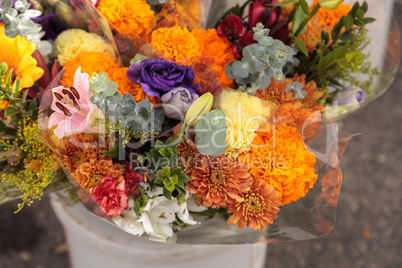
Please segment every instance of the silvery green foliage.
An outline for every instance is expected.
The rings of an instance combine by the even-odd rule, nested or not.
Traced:
[[[148,58],[149,57],[147,57],[144,55],[140,54],[136,54],[134,58],[130,61],[130,65],[136,64],[139,63]]]
[[[153,109],[151,104],[147,98],[137,103],[136,103],[132,95],[126,93],[123,97],[117,90],[117,85],[115,82],[108,80],[108,75],[102,72],[98,74],[94,73],[89,80],[91,92],[95,95],[91,97],[91,102],[95,104],[99,109],[103,111],[110,121],[122,124],[126,128],[130,130],[134,134],[143,133],[142,137],[147,137],[151,135],[162,131],[162,127],[165,117],[164,113],[162,109]]]
[[[229,78],[233,79],[240,85],[239,90],[255,96],[256,90],[267,88],[270,84],[271,78],[275,78],[278,81],[283,81],[285,77],[283,69],[287,62],[294,62],[295,60],[296,51],[292,47],[284,45],[284,43],[269,36],[269,29],[264,29],[263,23],[258,23],[253,29],[254,35],[254,39],[259,42],[248,46],[243,49],[243,57],[241,61],[234,61],[229,63],[226,68],[226,73]]]
[[[100,95],[98,94],[103,93],[108,97],[114,95],[117,91],[117,85],[114,81],[110,81],[107,74],[101,71],[98,75],[95,71],[93,73],[89,79],[90,87],[90,91],[95,95]]]
[[[195,131],[195,141],[197,144],[197,148],[200,153],[214,157],[217,157],[223,154],[225,150],[225,146],[227,127],[226,118],[225,113],[221,110],[214,110],[201,116],[200,121],[196,124]]]
[[[31,18],[39,17],[41,15],[41,11],[30,9],[30,4],[25,0],[19,0],[15,1],[14,6],[12,2],[8,0],[3,2],[4,1],[0,0],[0,6],[2,3],[2,7],[0,9],[0,18],[5,24],[5,32],[8,37],[13,38],[19,35],[23,37],[28,37],[28,41],[30,39],[29,36],[41,32],[42,26],[32,21]]]
[[[303,85],[297,82],[294,82],[294,83],[290,85],[286,88],[285,93],[290,93],[288,92],[294,91],[294,98],[297,99],[304,99],[307,94],[307,92],[303,90]]]

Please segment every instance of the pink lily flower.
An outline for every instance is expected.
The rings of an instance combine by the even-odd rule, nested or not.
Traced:
[[[73,87],[68,89],[61,86],[52,89],[53,100],[51,108],[54,112],[50,117],[48,123],[48,128],[50,129],[57,125],[56,129],[54,130],[54,134],[61,138],[65,136],[81,133],[94,133],[100,131],[99,127],[91,127],[97,118],[103,118],[103,113],[91,101],[92,94],[89,88],[88,74],[84,73],[81,73],[81,67],[79,67],[75,74]]]

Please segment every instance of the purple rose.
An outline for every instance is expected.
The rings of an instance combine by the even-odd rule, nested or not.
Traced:
[[[147,95],[160,98],[163,95],[173,89],[179,87],[184,87],[191,93],[196,93],[195,88],[197,87],[193,83],[195,76],[192,67],[182,66],[176,63],[158,59],[157,60],[151,59],[146,59],[141,62],[130,66],[127,72],[128,79],[134,83],[141,84],[143,90]]]
[[[179,87],[174,89],[163,95],[161,99],[163,108],[166,116],[169,118],[180,120],[183,120],[188,109],[199,97],[197,94],[191,93],[184,87]]]

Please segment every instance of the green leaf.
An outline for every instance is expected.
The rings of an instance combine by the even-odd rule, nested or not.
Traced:
[[[167,178],[163,180],[163,183],[165,187],[168,191],[173,192],[173,191],[175,188],[175,184],[172,182],[171,181],[169,178]]]
[[[337,24],[334,26],[332,34],[336,37],[340,32],[341,28],[344,26],[344,22],[345,16],[343,15]]]
[[[267,6],[271,7],[282,6],[292,4],[294,4],[298,1],[292,0],[287,0],[289,1],[279,2],[281,3],[270,4]]]
[[[4,62],[0,64],[0,76],[2,76],[6,74],[8,67],[6,62]]]
[[[351,10],[349,13],[350,15],[351,13],[352,17],[355,17],[356,12],[359,8],[360,6],[358,2],[356,1]]]
[[[356,11],[356,17],[361,20],[363,20],[365,15],[365,12],[363,10],[359,9]]]
[[[33,110],[37,108],[37,99],[35,98],[31,100],[29,104],[29,108],[27,109],[32,110]]]
[[[299,0],[299,3],[302,9],[307,16],[309,14],[309,10],[308,3],[307,4],[306,0]]]
[[[0,119],[0,133],[4,133],[6,130],[6,124],[2,121]]]
[[[364,1],[360,8],[364,13],[366,13],[368,9],[368,5],[366,1]]]
[[[11,82],[12,74],[13,69],[12,69],[10,70],[9,70],[5,79],[5,82],[4,82],[7,87],[10,87],[11,86]]]
[[[172,196],[172,192],[168,190],[165,188],[163,188],[163,196],[169,200],[171,200]]]
[[[340,37],[340,39],[342,42],[346,42],[353,41],[355,39],[355,35],[350,33],[343,35]]]
[[[18,80],[16,79],[13,85],[13,96],[14,98],[18,98],[19,96],[20,84],[20,80]]]
[[[140,206],[141,208],[140,198],[137,198],[135,202],[134,209],[135,215],[136,213],[137,218],[140,218]]]
[[[354,18],[349,14],[345,17],[344,22],[344,26],[345,26],[347,30],[351,30],[353,28],[354,22]]]
[[[16,98],[14,99],[10,99],[9,101],[10,105],[13,105],[21,102],[21,99],[20,98]]]
[[[307,57],[308,55],[308,50],[304,41],[298,38],[295,38],[294,41],[302,53],[306,55]]]
[[[19,110],[18,109],[13,107],[10,107],[6,109],[4,115],[6,117],[12,116],[18,114],[19,112]]]
[[[110,157],[116,159],[120,158],[119,157],[119,145],[116,141],[116,143],[113,148],[109,150],[102,153],[105,156]]]
[[[27,98],[29,90],[27,89],[26,89],[23,94],[22,97],[22,101],[24,104],[27,100]]]
[[[374,18],[369,17],[365,18],[362,20],[365,24],[369,24],[374,22],[377,20]]]
[[[6,126],[5,132],[6,134],[12,136],[16,136],[17,134],[17,130],[13,128],[7,127]]]
[[[292,29],[292,33],[296,33],[300,25],[304,20],[307,16],[303,10],[301,6],[299,6],[294,13]],[[304,32],[307,28],[307,24],[302,30],[300,33],[300,35],[304,33]]]

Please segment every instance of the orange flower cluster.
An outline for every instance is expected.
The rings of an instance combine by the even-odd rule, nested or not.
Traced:
[[[234,81],[227,76],[225,70],[228,63],[232,61],[237,61],[232,51],[230,42],[227,38],[223,38],[219,37],[215,29],[210,29],[206,30],[202,29],[194,29],[192,32],[194,36],[195,36],[200,47],[201,53],[204,56],[210,57],[214,59],[217,67],[217,72],[220,82],[225,85],[229,87],[234,87]]]
[[[155,15],[151,8],[145,0],[121,0],[117,1],[113,0],[101,0],[96,8],[106,17],[110,24],[117,28],[121,32],[132,32],[142,36],[150,29],[151,29],[155,22],[154,17]]]
[[[220,82],[227,86],[231,87],[235,86],[233,80],[227,77],[225,71],[226,65],[230,62],[236,60],[231,48],[230,42],[224,37],[219,37],[215,29],[203,30],[205,29],[195,29],[190,33],[187,28],[182,28],[176,25],[170,28],[159,28],[152,33],[152,38],[151,45],[168,57],[173,59],[183,64],[188,63],[188,58],[199,56],[211,57],[215,62],[217,72]],[[190,64],[193,65],[197,64],[197,59],[193,59]]]
[[[317,15],[324,26],[329,26],[332,28],[331,29],[338,23],[342,16],[346,15],[351,11],[352,7],[351,5],[341,3],[338,7],[332,10],[328,10],[323,8],[320,8],[317,13]],[[314,6],[318,5],[319,0],[314,0],[313,5]]]
[[[306,195],[310,188],[312,188],[317,179],[317,175],[314,168],[316,161],[315,157],[305,148],[301,136],[294,127],[282,126],[276,126],[268,124],[257,131],[257,135],[253,141],[252,147],[250,151],[239,156],[239,161],[244,162],[252,162],[253,164],[250,168],[250,173],[256,178],[263,179],[265,184],[272,185],[279,194],[278,198],[282,204],[288,204]]]
[[[236,161],[223,155],[216,158],[200,155],[200,158],[194,166],[190,177],[191,181],[187,183],[186,187],[191,194],[197,194],[197,202],[202,204],[207,207],[218,208],[228,208],[228,212],[233,214],[228,220],[228,224],[238,224],[239,229],[249,226],[254,230],[258,230],[263,231],[277,216],[279,209],[280,202],[278,198],[278,192],[270,185],[264,185],[264,181],[257,178],[253,178],[245,165],[241,165]]]
[[[313,16],[311,20],[307,23],[307,28],[306,30],[299,38],[304,41],[309,52],[313,52],[317,45],[321,40],[321,35],[322,31],[324,31],[328,33],[331,38],[331,34],[332,28],[321,23],[320,19],[321,18],[316,15],[317,16]],[[319,9],[322,10],[323,8]]]
[[[81,71],[91,76],[93,72],[104,72],[108,74],[111,69],[118,68],[118,66],[115,62],[114,59],[101,53],[97,52],[82,52],[74,58],[68,60],[64,66],[65,70],[62,77],[61,84],[65,87],[70,87],[73,85],[75,73],[77,69],[81,66]]]
[[[289,78],[282,82],[272,79],[270,86],[266,89],[257,91],[256,96],[262,99],[273,102],[280,105],[276,112],[276,116],[281,119],[280,124],[283,125],[296,127],[301,133],[301,129],[307,120],[311,117],[318,111],[322,112],[325,108],[317,102],[323,97],[324,92],[319,90],[315,82],[313,81],[305,82],[305,75],[296,75],[292,78]],[[294,98],[294,92],[290,92],[286,93],[286,88],[294,82],[297,82],[303,85],[303,90],[307,92],[307,94],[302,100]],[[312,137],[316,134],[315,129],[318,125],[318,122],[303,129],[304,138],[308,138]]]

